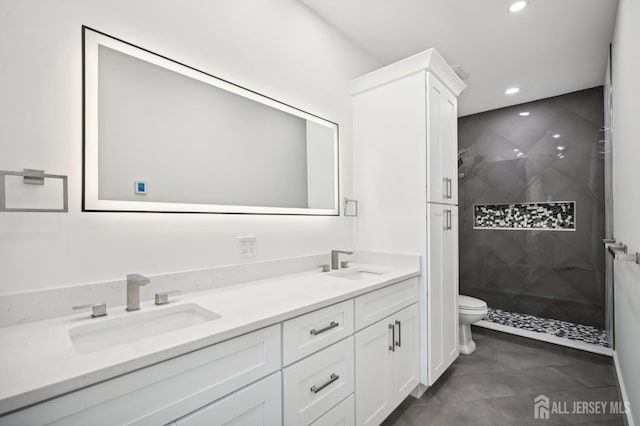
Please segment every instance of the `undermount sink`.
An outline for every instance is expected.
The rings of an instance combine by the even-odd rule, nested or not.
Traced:
[[[143,339],[178,330],[219,319],[220,315],[192,303],[174,306],[146,312],[135,312],[116,319],[96,319],[95,323],[74,327],[69,330],[69,335],[77,351],[81,353],[89,353],[136,342]]]
[[[364,269],[359,268],[357,269],[344,269],[331,273],[335,276],[341,278],[355,280],[361,280],[366,279],[377,276],[381,275],[385,272],[376,270]]]

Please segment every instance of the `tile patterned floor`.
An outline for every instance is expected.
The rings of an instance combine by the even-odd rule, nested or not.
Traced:
[[[569,322],[543,318],[531,315],[504,311],[499,309],[489,308],[488,314],[485,320],[507,326],[554,335],[555,336],[597,345],[605,347],[609,347],[605,330],[596,327],[577,324]]]
[[[551,413],[549,420],[534,420],[534,398],[543,393],[552,401],[565,402],[571,412],[574,401],[599,401],[618,402],[615,373],[611,358],[485,329],[473,327],[473,335],[478,348],[472,355],[461,355],[435,384],[419,399],[409,397],[383,422],[384,426],[438,426],[551,425],[581,424],[586,425],[623,425],[622,415],[606,412],[602,414],[567,414]]]

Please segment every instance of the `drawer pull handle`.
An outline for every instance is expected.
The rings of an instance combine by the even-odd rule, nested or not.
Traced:
[[[332,321],[329,325],[323,328],[317,330],[315,329],[310,330],[310,334],[315,336],[334,328],[338,327],[339,325],[339,323],[334,321]]]
[[[397,320],[396,319],[395,323],[398,327],[398,339],[395,343],[397,347],[401,347],[401,321]]]
[[[317,393],[319,392],[340,378],[339,375],[333,374],[331,374],[330,378],[324,383],[320,385],[315,385],[310,388],[310,389],[313,393]]]

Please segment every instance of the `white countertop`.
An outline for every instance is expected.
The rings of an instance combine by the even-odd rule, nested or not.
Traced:
[[[181,355],[377,289],[419,275],[419,269],[355,264],[350,269],[378,270],[381,274],[357,280],[342,278],[332,273],[307,272],[222,287],[207,291],[171,296],[169,305],[157,306],[152,302],[142,302],[140,311],[126,313],[124,306],[108,307],[109,316],[94,319],[85,313],[8,327],[0,328],[0,415],[137,369]],[[142,339],[136,342],[90,353],[80,353],[74,348],[68,330],[76,326],[125,317],[131,317],[188,303],[194,303],[221,316],[221,318],[175,331]]]

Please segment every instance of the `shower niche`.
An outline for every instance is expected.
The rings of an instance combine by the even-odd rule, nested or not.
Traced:
[[[576,231],[576,222],[575,201],[563,201],[561,202],[537,202],[513,204],[500,204],[474,205],[473,209],[474,219],[474,229],[534,230],[551,231]]]

